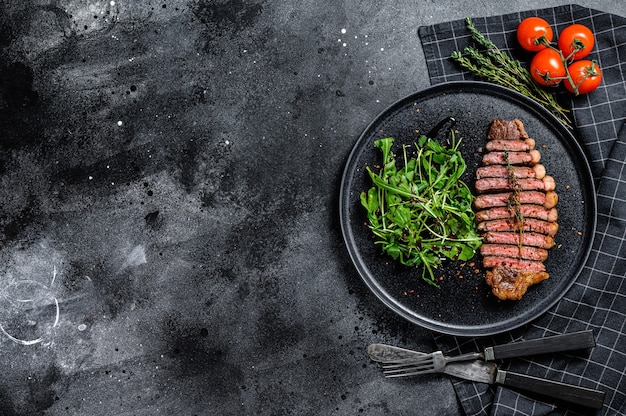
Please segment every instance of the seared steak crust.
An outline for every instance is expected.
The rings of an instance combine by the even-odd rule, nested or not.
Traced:
[[[526,271],[505,266],[498,266],[486,272],[486,281],[488,285],[492,287],[492,293],[500,299],[519,300],[527,291],[528,287],[548,278],[549,274],[545,272]]]
[[[487,135],[487,139],[492,140],[512,140],[528,138],[529,137],[521,121],[516,119],[510,120],[494,119],[491,124]]]

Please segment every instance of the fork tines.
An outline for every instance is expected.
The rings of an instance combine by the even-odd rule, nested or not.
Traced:
[[[415,362],[411,362],[391,364],[383,365],[383,374],[388,378],[409,376],[427,374],[435,372],[435,367],[432,361],[415,364]]]

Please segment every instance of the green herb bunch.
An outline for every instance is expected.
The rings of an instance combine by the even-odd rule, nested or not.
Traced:
[[[380,245],[383,251],[405,266],[423,266],[422,277],[428,283],[439,287],[433,272],[445,258],[453,260],[470,260],[481,243],[481,239],[476,231],[472,206],[474,197],[468,187],[460,178],[467,168],[459,150],[460,140],[456,140],[452,131],[452,145],[447,148],[425,136],[419,137],[412,157],[408,156],[409,146],[402,146],[404,165],[399,168],[392,150],[394,138],[385,138],[375,141],[375,146],[382,151],[383,163],[378,174],[366,167],[374,186],[360,195],[362,205],[366,208],[369,225],[374,235],[376,244]]]
[[[465,18],[466,26],[477,46],[469,46],[464,48],[463,52],[453,51],[450,57],[462,67],[482,78],[509,88],[535,100],[546,108],[566,126],[571,127],[571,122],[568,116],[568,110],[559,104],[552,93],[540,86],[534,81],[530,72],[521,62],[512,58],[501,50],[490,40],[478,31],[470,18]]]

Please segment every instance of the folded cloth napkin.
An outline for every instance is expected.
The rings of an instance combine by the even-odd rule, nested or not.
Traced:
[[[575,5],[552,8],[481,18],[471,16],[476,28],[505,52],[527,64],[532,56],[517,45],[515,30],[522,19],[529,16],[540,16],[549,22],[557,34],[570,23],[586,24],[596,35],[596,44],[589,58],[597,60],[603,71],[603,83],[595,92],[577,97],[558,95],[571,109],[575,135],[587,152],[597,184],[598,219],[592,251],[576,282],[560,301],[546,313],[531,323],[512,331],[479,339],[435,334],[435,340],[441,349],[452,354],[474,351],[495,344],[592,328],[598,345],[589,351],[512,360],[502,365],[506,369],[606,391],[604,408],[597,412],[551,404],[506,388],[454,380],[454,387],[465,412],[469,415],[571,415],[579,414],[626,415],[626,122],[626,18]],[[432,84],[449,81],[478,79],[450,59],[450,54],[473,44],[463,20],[421,27],[418,31]]]

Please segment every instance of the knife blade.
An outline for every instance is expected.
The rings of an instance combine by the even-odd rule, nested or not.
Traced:
[[[471,361],[450,363],[444,368],[444,373],[462,379],[483,383],[501,385],[538,394],[545,397],[588,407],[594,409],[601,409],[604,401],[605,392],[593,389],[523,374],[502,370],[494,363],[477,360]]]

